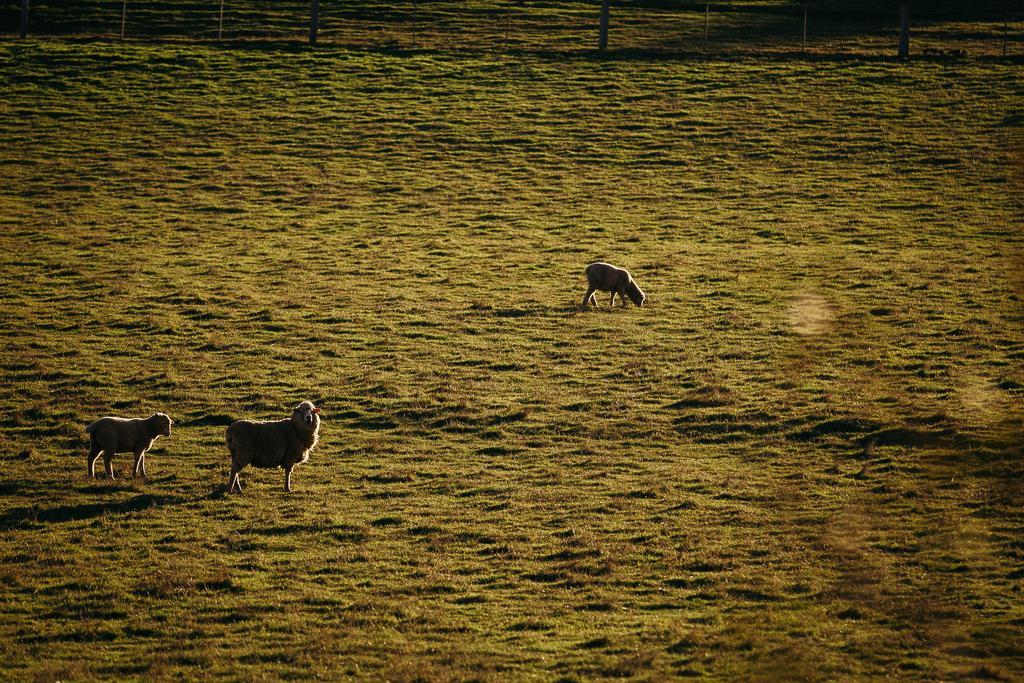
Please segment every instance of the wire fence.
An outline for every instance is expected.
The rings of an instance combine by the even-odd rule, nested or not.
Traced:
[[[721,3],[686,0],[625,1],[612,4],[608,47],[613,51],[722,54],[773,51],[837,54],[895,55],[899,20],[898,2],[877,0],[861,2],[801,2],[761,0]],[[319,4],[318,44],[361,49],[573,52],[597,49],[600,0],[572,2],[529,2],[525,0],[405,1],[394,2],[322,0]],[[309,36],[311,4],[308,0],[50,0],[30,0],[25,28],[28,35],[143,40],[258,41],[307,41]],[[1016,56],[1024,54],[1024,12],[1012,2],[933,2],[911,3],[912,54],[923,57]],[[15,37],[22,31],[23,0],[6,0],[0,4],[0,33]]]

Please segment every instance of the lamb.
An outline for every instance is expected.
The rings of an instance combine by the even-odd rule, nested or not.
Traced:
[[[315,447],[318,441],[321,410],[308,401],[303,401],[294,410],[290,418],[275,421],[259,422],[240,420],[234,422],[226,429],[226,442],[231,455],[231,468],[228,483],[228,493],[242,490],[238,473],[248,464],[260,468],[270,468],[281,467],[285,473],[284,487],[286,492],[291,492],[291,473],[294,466],[307,461],[311,450]]]
[[[112,457],[116,452],[134,452],[133,478],[140,475],[146,479],[145,455],[159,436],[170,436],[172,421],[165,413],[155,413],[149,417],[129,419],[116,417],[102,417],[86,427],[86,432],[90,434],[91,445],[87,459],[87,470],[89,478],[95,478],[95,463],[102,452],[107,478],[113,479]]]
[[[586,267],[585,272],[588,282],[588,289],[583,299],[582,307],[585,308],[589,304],[596,305],[596,290],[611,292],[610,305],[614,305],[615,297],[618,293],[623,306],[626,306],[626,296],[637,306],[643,306],[646,300],[646,296],[627,270],[602,262],[595,262]]]

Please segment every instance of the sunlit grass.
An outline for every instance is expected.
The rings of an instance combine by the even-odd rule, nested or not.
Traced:
[[[0,162],[1,451],[6,471],[0,487],[0,669],[7,678],[194,677],[575,678],[706,675],[719,678],[978,677],[1013,679],[1024,675],[1020,644],[1022,266],[1019,65],[981,62],[898,64],[875,61],[617,60],[488,54],[371,54],[327,47],[319,52],[184,45],[44,42],[1,45]],[[243,496],[223,497],[228,465],[222,427],[235,417],[276,418],[307,397],[324,407],[322,443],[284,495],[278,472],[248,472]],[[127,480],[130,456],[116,457],[117,481],[86,480],[84,426],[100,414],[145,415],[161,409],[175,418],[175,433],[152,451],[149,483]],[[649,307],[578,312],[585,264],[601,258],[629,267],[651,299]]]

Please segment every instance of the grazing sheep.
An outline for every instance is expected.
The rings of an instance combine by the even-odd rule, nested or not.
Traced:
[[[588,282],[588,289],[583,299],[582,308],[586,307],[588,303],[596,306],[596,290],[611,292],[610,305],[614,305],[615,297],[618,293],[623,306],[627,305],[625,300],[626,296],[637,306],[643,306],[646,299],[645,295],[627,270],[602,262],[596,262],[589,264],[585,270]]]
[[[262,422],[239,420],[232,423],[226,430],[226,440],[231,456],[231,468],[228,484],[228,493],[242,490],[238,473],[248,464],[261,468],[283,467],[285,474],[285,490],[291,492],[291,472],[294,465],[307,461],[310,451],[317,445],[321,410],[308,401],[304,401],[295,408],[291,417],[283,420]]]
[[[102,417],[86,427],[86,432],[90,434],[91,443],[87,461],[88,477],[95,478],[95,462],[102,452],[107,477],[113,479],[112,457],[117,452],[134,452],[133,477],[140,475],[145,479],[145,455],[159,436],[170,436],[172,421],[166,414],[156,413],[147,418],[130,419],[115,417]]]

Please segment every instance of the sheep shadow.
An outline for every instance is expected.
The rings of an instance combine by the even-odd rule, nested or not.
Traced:
[[[161,506],[179,504],[186,501],[181,496],[141,494],[125,500],[117,502],[87,503],[46,508],[40,508],[36,506],[15,508],[0,515],[0,531],[28,528],[36,524],[58,523],[83,521],[109,514],[129,514]]]
[[[567,316],[584,315],[605,315],[628,314],[633,308],[639,308],[630,302],[627,306],[623,306],[617,301],[614,306],[608,305],[607,299],[599,301],[598,305],[590,305],[582,306],[578,303],[565,307],[564,311]],[[650,304],[645,304],[644,309],[651,309]]]

